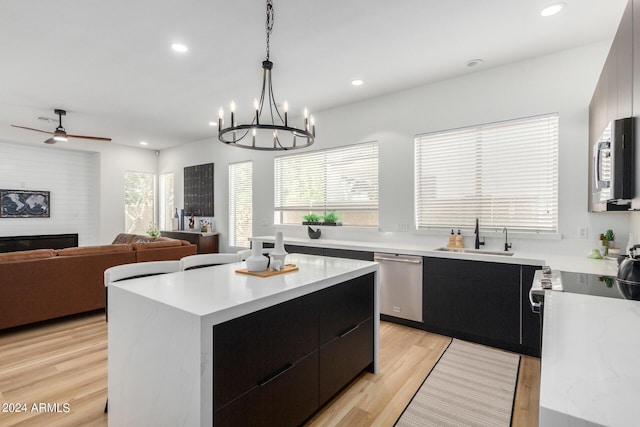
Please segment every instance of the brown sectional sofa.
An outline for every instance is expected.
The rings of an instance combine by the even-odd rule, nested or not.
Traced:
[[[181,240],[122,234],[110,245],[79,247],[56,250],[46,249],[4,253],[0,254],[0,330],[21,325],[104,308],[105,298],[103,278],[104,270],[112,266],[129,263],[164,260],[176,260],[196,253],[196,246]]]

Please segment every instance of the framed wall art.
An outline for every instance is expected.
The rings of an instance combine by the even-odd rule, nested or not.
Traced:
[[[0,218],[50,218],[50,191],[19,190],[12,190],[0,189]]]
[[[205,164],[187,167],[184,168],[184,207],[185,215],[214,217],[214,163]]]

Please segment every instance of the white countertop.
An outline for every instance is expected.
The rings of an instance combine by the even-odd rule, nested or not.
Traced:
[[[578,426],[587,425],[628,426],[639,425],[637,408],[640,398],[640,302],[635,301],[547,291],[545,295],[540,394],[540,426]]]
[[[377,270],[377,263],[366,261],[298,254],[289,254],[286,259],[286,263],[296,265],[299,270],[265,278],[238,273],[235,270],[246,268],[245,262],[241,262],[221,265],[214,268],[195,269],[182,272],[134,279],[110,284],[110,288],[117,287],[126,291],[200,317],[206,317],[215,324],[328,287]]]
[[[534,253],[521,250],[513,251],[513,256],[437,251],[437,247],[431,247],[427,248],[413,244],[387,243],[326,239],[322,238],[318,239],[289,237],[285,236],[284,243],[294,245],[376,252],[384,252],[433,257],[450,258],[500,263],[530,265],[537,266],[548,265],[554,270],[611,276],[617,276],[617,261],[608,259],[598,260],[590,259],[585,256],[559,255]],[[249,239],[272,243],[276,240],[273,236],[259,236]]]

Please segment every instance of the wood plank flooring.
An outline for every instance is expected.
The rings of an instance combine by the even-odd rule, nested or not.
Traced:
[[[102,413],[106,399],[107,375],[107,330],[103,312],[0,333],[0,426],[107,426],[107,414]],[[392,426],[400,414],[449,343],[449,338],[386,322],[381,322],[380,375],[364,373],[307,423],[308,426]],[[538,426],[539,359],[522,356],[514,407],[513,426]],[[10,409],[9,404],[26,404],[26,412],[2,412]],[[50,404],[40,409],[38,404]]]

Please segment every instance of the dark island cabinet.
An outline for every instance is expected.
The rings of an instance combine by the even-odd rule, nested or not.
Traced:
[[[218,325],[213,328],[213,405],[215,426],[295,426],[301,424],[364,369],[373,368],[373,354],[374,274],[371,273],[305,296],[300,297]]]
[[[424,328],[429,331],[500,348],[535,355],[539,355],[539,347],[535,346],[533,338],[536,333],[534,318],[523,311],[528,309],[528,291],[531,285],[534,267],[491,262],[425,257],[423,265],[423,306]],[[531,272],[530,278],[525,277]]]
[[[325,403],[361,372],[367,368],[372,369],[373,357],[373,338],[374,280],[373,273],[350,281],[340,286],[330,288],[321,293],[321,299],[319,315],[320,369],[319,399],[321,404]]]

